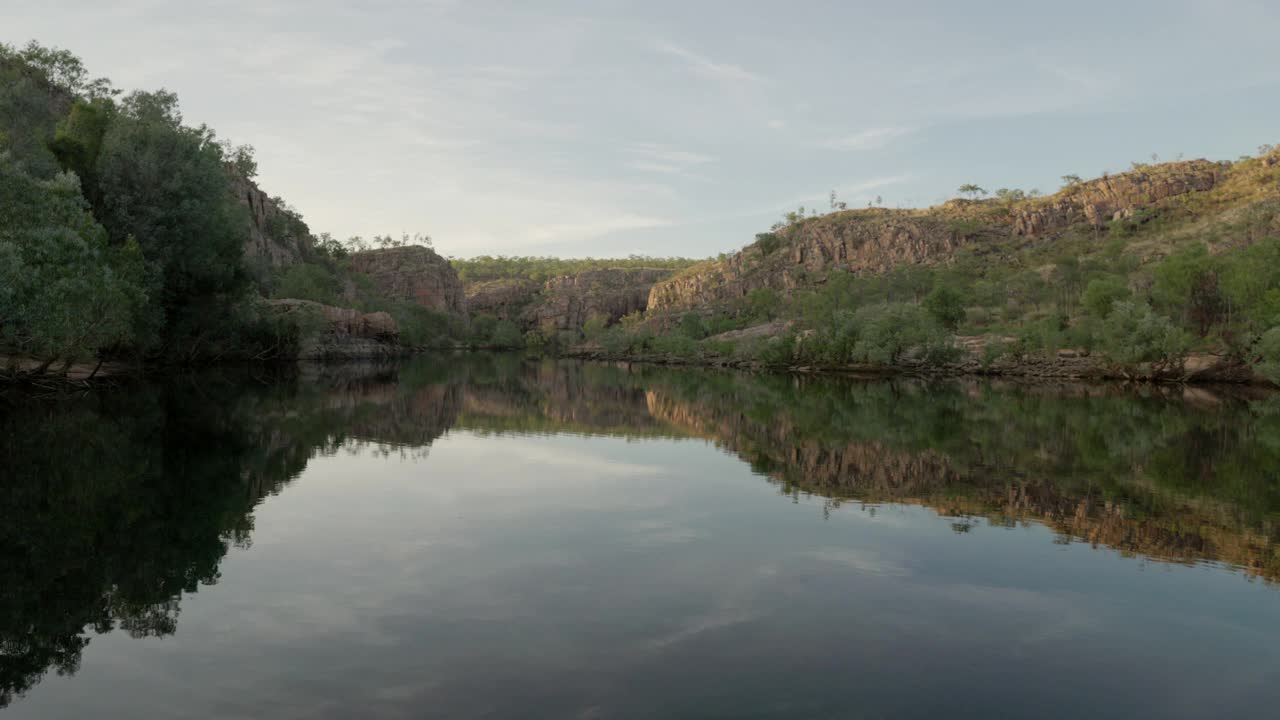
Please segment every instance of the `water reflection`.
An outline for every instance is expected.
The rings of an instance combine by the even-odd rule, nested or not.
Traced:
[[[1162,562],[1224,562],[1268,583],[1280,579],[1276,521],[1280,514],[1280,406],[1271,395],[1175,388],[1035,387],[978,382],[914,383],[767,376],[525,360],[512,356],[473,355],[419,359],[407,364],[328,367],[266,378],[233,373],[205,374],[56,402],[18,401],[0,415],[0,456],[6,461],[0,521],[0,704],[8,704],[50,672],[73,673],[92,634],[120,628],[136,638],[174,633],[184,595],[219,580],[219,565],[230,548],[252,543],[253,509],[265,496],[280,492],[313,458],[363,448],[415,457],[452,429],[487,434],[572,434],[706,439],[748,463],[786,496],[820,495],[829,513],[844,503],[898,503],[932,508],[959,534],[986,532],[986,527],[1038,523],[1053,528],[1061,542],[1087,542]],[[834,561],[867,563],[846,553]]]

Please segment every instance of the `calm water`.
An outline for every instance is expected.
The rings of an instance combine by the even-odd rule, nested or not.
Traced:
[[[72,401],[25,401],[0,412],[0,714],[6,718],[487,718],[1274,717],[1280,702],[1280,405],[1275,397],[1201,391],[802,379],[520,360],[510,356],[456,356],[387,367],[330,368],[289,377],[198,375]]]

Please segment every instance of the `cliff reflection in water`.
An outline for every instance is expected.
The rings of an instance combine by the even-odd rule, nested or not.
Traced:
[[[75,672],[90,635],[117,628],[137,637],[168,635],[177,628],[182,596],[218,581],[220,561],[231,548],[251,545],[254,506],[289,483],[315,456],[365,448],[420,457],[450,429],[481,433],[566,433],[706,439],[747,462],[785,494],[807,493],[827,498],[828,511],[847,501],[930,506],[957,530],[1035,522],[1052,528],[1063,542],[1082,541],[1165,562],[1226,562],[1268,582],[1280,579],[1277,519],[1280,515],[1280,402],[1271,397],[1175,388],[1037,387],[974,382],[870,382],[525,360],[512,356],[469,355],[417,360],[403,365],[325,367],[281,378],[204,375],[56,402],[22,400],[0,414],[0,456],[5,460],[0,529],[0,707],[35,684],[47,672]]]

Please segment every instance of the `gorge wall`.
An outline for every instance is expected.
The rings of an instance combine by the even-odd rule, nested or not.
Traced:
[[[526,329],[578,330],[593,316],[603,317],[609,325],[632,313],[645,311],[654,284],[671,276],[672,271],[659,268],[602,268],[556,277],[541,284],[525,279],[507,278],[476,283],[466,288],[467,310],[473,315],[491,315],[501,320],[509,320]]]
[[[753,290],[767,288],[783,293],[823,282],[828,271],[839,270],[859,274],[883,274],[903,265],[937,265],[951,262],[959,249],[1011,238],[1048,239],[1079,223],[1098,228],[1113,220],[1133,217],[1135,212],[1193,193],[1213,189],[1222,181],[1232,164],[1195,160],[1139,167],[1134,170],[1074,184],[1053,195],[1010,202],[995,200],[954,200],[932,208],[897,210],[878,208],[846,211],[800,220],[727,257],[705,262],[654,285],[647,303],[647,312],[662,313],[726,304],[744,297]]]
[[[450,263],[430,248],[413,245],[364,251],[351,254],[349,262],[352,271],[366,276],[380,295],[391,300],[410,302],[432,311],[466,317],[467,313],[465,292],[456,272]]]
[[[281,206],[280,202],[263,191],[251,180],[244,177],[228,166],[233,193],[236,199],[248,212],[250,224],[245,246],[246,261],[272,268],[285,268],[301,262],[311,251],[313,241],[309,228],[296,214]]]

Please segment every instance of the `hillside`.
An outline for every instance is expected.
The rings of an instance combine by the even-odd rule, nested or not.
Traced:
[[[1003,189],[990,199],[958,199],[925,209],[867,208],[810,216],[794,213],[739,252],[696,264],[653,286],[643,319],[585,346],[610,355],[642,354],[704,360],[749,360],[771,364],[822,366],[962,365],[974,361],[993,371],[1044,359],[1091,357],[1062,374],[1185,374],[1191,355],[1211,355],[1214,366],[1251,365],[1273,373],[1280,346],[1280,283],[1280,152],[1265,145],[1258,156],[1228,162],[1197,160],[1145,165],[1086,181],[1070,177],[1063,189],[1045,198]],[[757,325],[762,332],[737,332]]]

